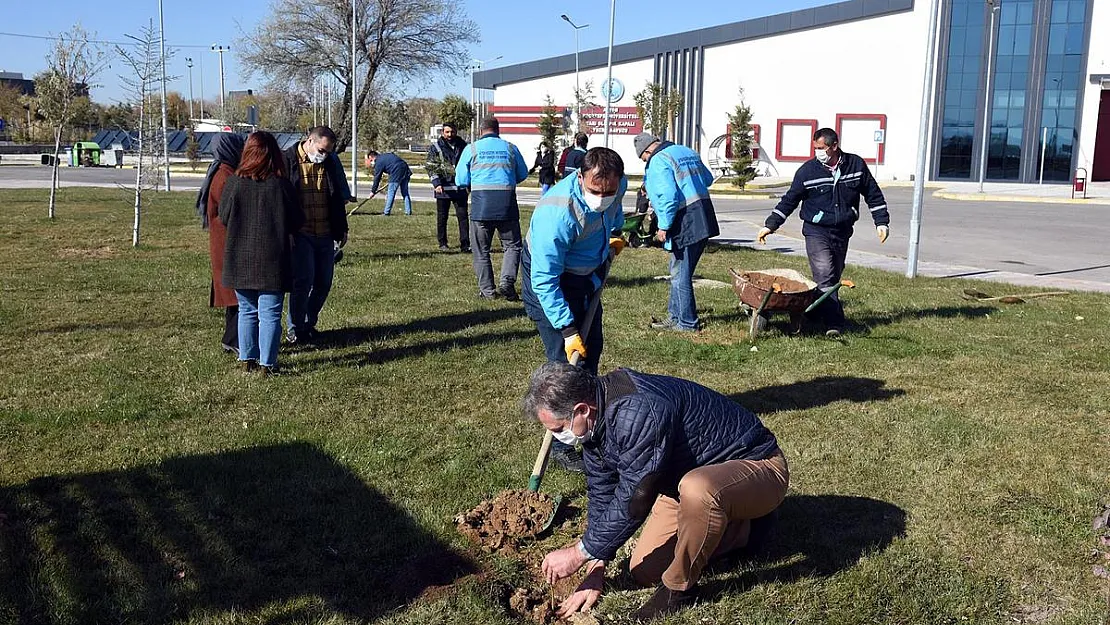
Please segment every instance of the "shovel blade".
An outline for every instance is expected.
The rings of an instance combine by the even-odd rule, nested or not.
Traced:
[[[563,502],[563,498],[562,495],[557,495],[553,497],[554,503],[553,509],[551,514],[539,531],[541,534],[549,530],[553,523],[560,509]]]

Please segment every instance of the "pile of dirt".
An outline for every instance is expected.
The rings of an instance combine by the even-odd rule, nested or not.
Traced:
[[[536,536],[555,510],[555,501],[547,495],[524,490],[509,490],[502,492],[491,500],[485,500],[469,512],[458,515],[455,520],[458,531],[482,547],[485,551],[492,552],[514,547],[516,539]]]
[[[509,598],[509,610],[519,617],[531,620],[536,623],[543,624],[549,623],[555,619],[558,603],[548,594],[536,589],[517,588]]]
[[[804,293],[812,289],[805,283],[781,276],[766,273],[756,272],[748,272],[743,275],[755,286],[764,291],[771,290],[773,284],[778,284],[783,293]]]

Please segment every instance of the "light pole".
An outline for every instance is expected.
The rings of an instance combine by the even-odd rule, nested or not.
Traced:
[[[605,102],[604,125],[604,146],[609,148],[610,120],[610,97],[612,86],[612,60],[615,24],[615,6],[616,0],[611,0],[610,34],[608,50],[607,73],[607,79],[604,97]]]
[[[995,29],[996,15],[1001,8],[1000,3],[995,0],[987,0],[991,13],[985,90],[983,120],[983,135],[981,141],[981,152],[979,176],[979,193],[984,193],[984,186],[988,147],[988,140],[990,133],[990,117],[992,96],[991,87],[994,52]]]
[[[471,141],[476,140],[477,136],[478,124],[480,123],[481,111],[481,105],[478,101],[480,98],[479,89],[474,87],[474,73],[481,70],[485,63],[499,60],[503,58],[503,55],[499,55],[490,59],[482,60],[472,59],[470,68],[471,70],[471,102],[475,109],[475,118],[471,130]]]
[[[230,51],[230,47],[221,45],[213,44],[210,49],[219,54],[220,96],[219,98],[221,109],[225,108],[225,95],[226,93],[224,77],[224,68],[223,57],[224,53]]]
[[[922,93],[916,171],[913,190],[906,276],[910,278],[916,277],[917,271],[926,168],[927,153],[933,78],[936,55],[937,26],[940,0],[931,0],[928,41],[926,53],[927,61]]]
[[[200,56],[198,70],[199,70],[200,92],[199,111],[201,120],[205,117],[204,108],[204,84],[203,61],[203,56]]]
[[[170,191],[171,184],[169,167],[168,142],[167,101],[166,54],[164,31],[163,2],[159,0],[159,26],[161,57],[162,93],[161,111],[164,165],[164,180],[166,191]]]
[[[566,14],[562,14],[560,17],[574,28],[575,40],[575,102],[576,106],[575,111],[576,116],[575,121],[576,127],[581,125],[581,114],[580,107],[581,99],[579,79],[579,30],[586,28],[590,24],[576,25]]]
[[[356,45],[357,37],[357,2],[352,1],[351,30],[351,104],[351,140],[352,196],[358,198],[358,177],[357,122],[357,59],[356,55],[357,51]]]
[[[186,58],[185,60],[187,65],[189,77],[189,113],[190,121],[194,120],[194,113],[193,78],[192,74],[193,62],[192,58]]]

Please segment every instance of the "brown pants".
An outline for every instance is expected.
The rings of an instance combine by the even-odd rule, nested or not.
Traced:
[[[789,474],[786,458],[779,452],[772,457],[762,460],[736,460],[697,468],[687,473],[679,482],[679,497],[658,496],[631,557],[630,572],[639,584],[650,586],[660,583],[673,590],[688,590],[694,586],[709,559],[747,545],[750,529],[750,520],[767,515],[780,505],[788,488]]]

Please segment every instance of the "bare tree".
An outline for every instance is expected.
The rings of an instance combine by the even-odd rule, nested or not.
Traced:
[[[310,3],[300,0],[271,0],[267,19],[241,41],[242,63],[249,73],[259,72],[272,79],[290,83],[311,84],[313,77],[331,75],[344,90],[337,113],[340,120],[348,120],[353,95],[361,109],[380,82],[392,79],[409,80],[423,76],[448,75],[462,72],[469,63],[465,45],[479,41],[478,28],[453,1],[445,0],[318,0]],[[357,71],[352,81],[351,60],[351,27],[352,5],[357,12],[356,55]],[[338,149],[344,150],[351,139],[349,127],[337,123]]]
[[[161,66],[158,32],[151,21],[141,29],[139,37],[132,37],[136,43],[128,48],[116,46],[115,51],[130,72],[119,76],[137,110],[137,143],[136,147],[137,161],[135,184],[133,189],[134,197],[133,246],[139,246],[142,209],[142,196],[144,189],[155,186],[161,178],[155,166],[161,152],[157,149],[158,143],[149,136],[148,130],[160,127],[153,119],[153,103],[157,101],[155,92],[160,80]],[[149,154],[152,162],[151,170],[144,170],[144,162]]]
[[[47,69],[35,77],[36,96],[34,102],[38,112],[52,128],[54,133],[53,165],[48,210],[49,219],[54,219],[58,176],[60,146],[64,130],[72,120],[75,113],[74,103],[78,98],[87,96],[92,82],[107,63],[104,51],[91,41],[90,33],[77,24],[68,31],[57,37],[46,56]]]

